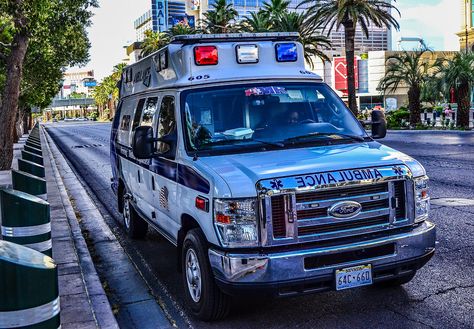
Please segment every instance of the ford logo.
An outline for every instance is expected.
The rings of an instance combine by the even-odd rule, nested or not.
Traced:
[[[360,203],[353,201],[343,201],[335,204],[328,208],[328,215],[329,215],[336,218],[348,218],[353,217],[359,214],[362,209],[362,207]]]

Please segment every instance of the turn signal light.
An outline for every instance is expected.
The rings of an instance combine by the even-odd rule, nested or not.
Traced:
[[[217,65],[218,63],[218,54],[217,47],[215,46],[196,46],[194,49],[195,64],[200,66],[205,65]]]
[[[231,217],[227,215],[221,214],[217,213],[219,214],[216,214],[216,222],[224,224],[231,224]]]

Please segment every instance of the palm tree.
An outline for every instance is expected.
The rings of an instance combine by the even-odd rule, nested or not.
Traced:
[[[408,93],[410,117],[410,125],[414,126],[421,123],[420,112],[421,114],[421,96],[422,90],[428,81],[434,78],[438,71],[439,61],[430,64],[429,60],[422,57],[430,50],[424,49],[409,52],[405,51],[388,57],[386,61],[386,71],[385,75],[381,80],[378,87],[385,92],[393,92],[400,86],[408,88]]]
[[[164,32],[167,33],[168,36],[171,40],[171,37],[179,35],[186,35],[195,34],[199,31],[185,23],[179,23],[172,26],[168,31]]]
[[[169,38],[167,33],[163,32],[155,32],[151,30],[147,30],[146,32],[145,30],[145,38],[142,44],[142,48],[141,55],[143,57],[145,57],[165,46],[169,43]]]
[[[458,106],[457,115],[457,126],[465,129],[469,128],[469,114],[471,103],[471,92],[474,81],[474,53],[470,52],[458,52],[452,60],[447,61],[441,69],[442,77],[447,90],[454,88]]]
[[[389,28],[394,27],[398,30],[399,26],[398,22],[390,13],[392,9],[400,14],[397,8],[390,3],[383,0],[303,0],[298,6],[308,5],[306,25],[308,29],[321,29],[329,35],[334,28],[338,30],[344,26],[347,69],[347,74],[349,105],[350,108],[356,116],[358,112],[357,106],[355,83],[354,60],[355,50],[354,46],[357,25],[361,27],[364,34],[368,39],[369,33],[368,25],[372,25]]]
[[[299,32],[299,37],[298,41],[303,45],[304,51],[304,56],[307,63],[314,69],[314,58],[319,57],[324,62],[330,60],[326,54],[321,49],[323,48],[330,49],[330,42],[325,36],[314,33],[313,30],[307,28],[307,24],[304,24],[305,16],[303,13],[291,12],[285,10],[279,14],[278,20],[275,20],[273,30],[279,32]]]
[[[210,6],[212,9],[204,13],[204,19],[201,21],[202,29],[208,33],[228,33],[232,32],[236,30],[235,20],[238,16],[238,12],[234,9],[232,4],[226,4],[226,0],[218,0]]]
[[[287,12],[290,1],[286,0],[270,0],[270,2],[264,2],[262,11],[270,18],[273,20],[277,20],[279,15],[284,14],[282,13]]]
[[[244,32],[251,32],[255,33],[264,32],[269,32],[272,28],[272,23],[266,11],[260,10],[257,12],[251,12],[249,16],[245,16],[241,24],[241,30]]]

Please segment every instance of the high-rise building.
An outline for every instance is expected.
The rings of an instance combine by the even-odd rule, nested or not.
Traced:
[[[151,0],[151,4],[150,9],[134,21],[134,26],[136,33],[136,41],[143,41],[145,31],[149,30],[162,32],[183,21],[194,27],[194,17],[187,15],[185,0]]]
[[[471,0],[459,0],[462,18],[461,21],[461,28],[460,26],[461,31],[457,34],[459,37],[460,42],[461,50],[474,50],[474,2]]]

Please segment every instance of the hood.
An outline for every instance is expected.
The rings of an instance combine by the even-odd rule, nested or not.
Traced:
[[[202,157],[198,160],[224,180],[230,189],[232,197],[247,197],[256,195],[256,183],[260,180],[322,172],[329,171],[405,164],[409,167],[415,177],[425,175],[424,168],[414,159],[400,152],[376,142],[364,143],[292,149],[250,153]]]

